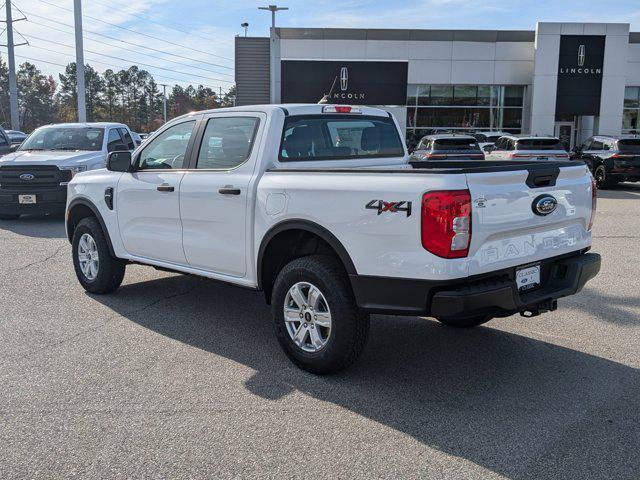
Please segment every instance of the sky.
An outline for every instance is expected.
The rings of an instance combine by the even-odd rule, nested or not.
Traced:
[[[249,22],[248,36],[267,36],[271,13],[256,8],[276,1],[211,0],[82,0],[85,52],[85,61],[101,72],[108,68],[116,70],[135,64],[151,73],[160,84],[201,84],[225,92],[233,83],[233,37],[243,33],[241,22]],[[612,22],[631,23],[631,31],[640,31],[640,0],[626,0],[593,2],[574,0],[532,0],[526,1],[492,0],[475,1],[465,0],[312,0],[281,0],[280,6],[287,6],[290,10],[278,13],[277,24],[284,27],[399,28],[430,29],[488,29],[533,30],[537,21]],[[14,20],[23,17],[27,19],[15,23],[15,43],[30,43],[16,48],[16,63],[33,62],[46,74],[52,74],[56,79],[66,64],[75,60],[73,25],[73,0],[12,0]],[[1,33],[0,43],[6,44],[6,33]],[[0,54],[6,61],[6,48],[1,47]],[[0,18],[5,19],[5,7],[1,6]]]

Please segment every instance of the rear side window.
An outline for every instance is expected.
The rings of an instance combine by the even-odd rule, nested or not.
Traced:
[[[640,152],[640,139],[622,139],[617,142],[618,146],[618,150],[624,152]]]
[[[253,143],[258,122],[258,118],[252,117],[220,117],[208,119],[198,157],[196,169],[232,169],[244,163],[250,154]]]
[[[517,150],[564,150],[564,147],[558,139],[522,139],[517,141]]]
[[[475,140],[470,138],[448,138],[444,139],[435,139],[434,150],[479,150],[479,146]]]
[[[394,123],[389,118],[360,116],[323,115],[288,117],[285,122],[279,157],[280,161],[306,161],[404,156],[404,151],[402,143]]]

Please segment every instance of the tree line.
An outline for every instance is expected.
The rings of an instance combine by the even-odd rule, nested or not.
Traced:
[[[163,101],[161,88],[150,73],[134,65],[125,70],[116,71],[109,69],[101,73],[86,64],[85,69],[86,111],[88,122],[109,121],[126,123],[133,131],[144,132],[154,131],[163,124]],[[44,124],[77,121],[76,63],[69,63],[56,81],[52,75],[45,75],[33,63],[25,62],[20,65],[16,73],[18,88],[18,100],[20,116],[20,129],[28,133]],[[175,84],[167,92],[167,117],[171,118],[193,111],[234,105],[235,85],[221,96],[214,89],[200,85],[183,87]],[[0,56],[0,122],[4,128],[10,128],[10,115],[8,69],[6,62]]]

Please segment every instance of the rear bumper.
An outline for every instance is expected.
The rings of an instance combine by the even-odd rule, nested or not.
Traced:
[[[441,282],[423,280],[401,279],[352,275],[350,279],[358,305],[367,312],[403,315],[427,315],[439,318],[464,318],[485,315],[496,317],[502,317],[525,311],[536,313],[555,309],[557,299],[578,293],[589,280],[596,276],[600,269],[601,260],[600,255],[593,253],[582,253],[548,259],[541,262],[541,286],[534,290],[524,293],[518,291],[515,284],[515,267],[467,279]]]

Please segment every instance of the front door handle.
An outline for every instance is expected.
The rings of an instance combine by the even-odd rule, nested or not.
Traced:
[[[175,188],[173,186],[162,184],[164,185],[161,185],[157,186],[157,191],[164,192],[174,192]]]
[[[217,191],[221,194],[226,195],[240,195],[242,190],[228,186],[226,187],[221,188]]]

